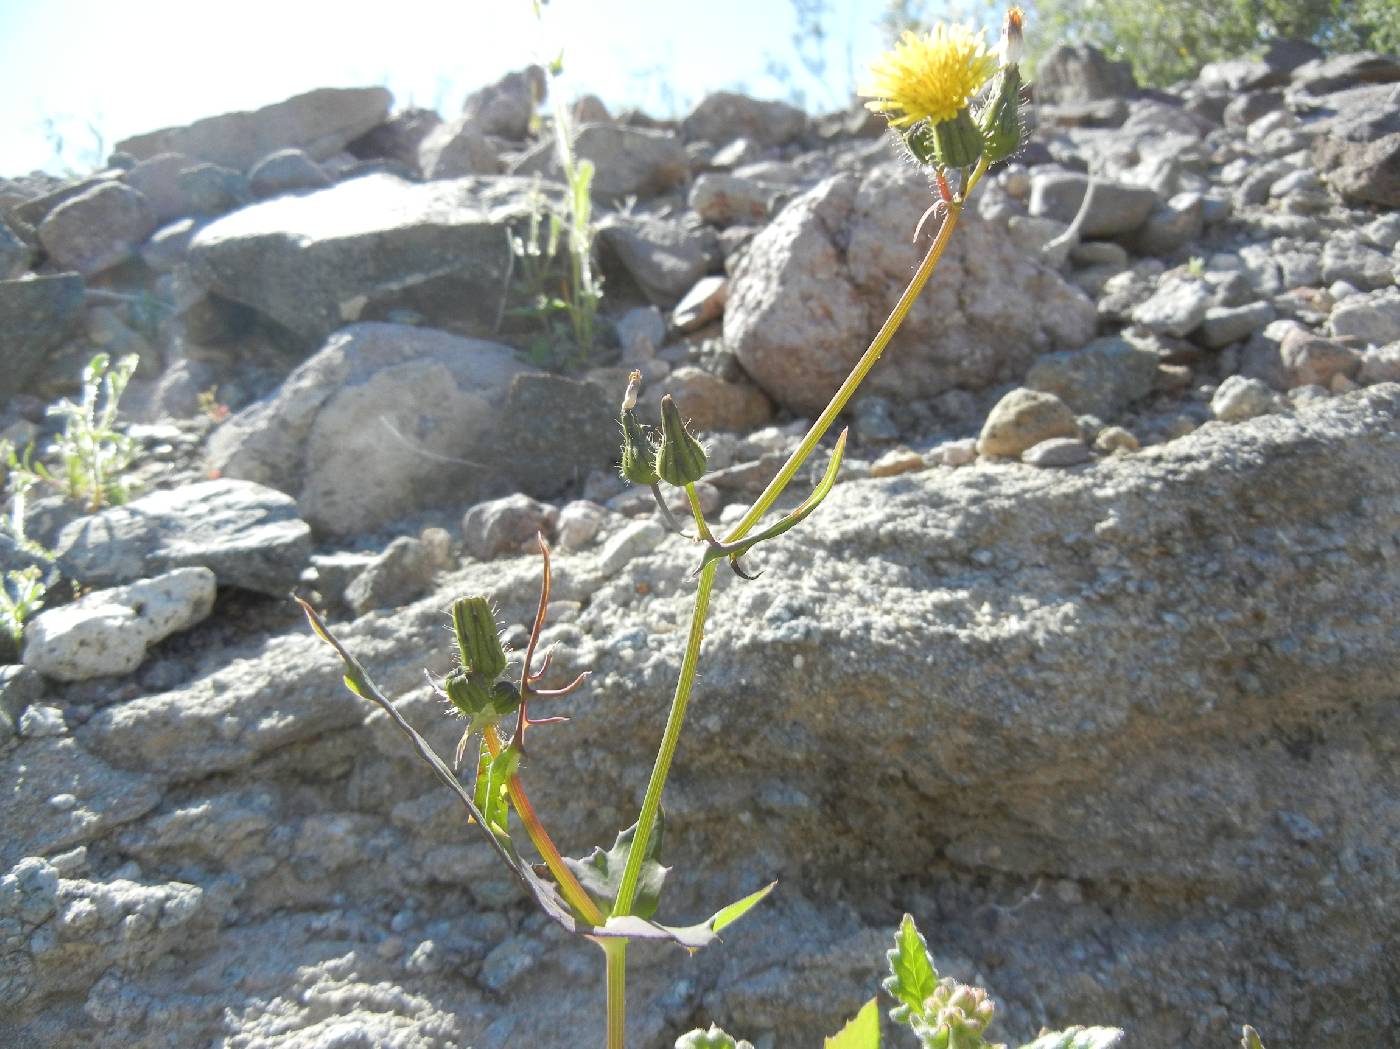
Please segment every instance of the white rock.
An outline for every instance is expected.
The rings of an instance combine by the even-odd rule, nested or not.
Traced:
[[[143,662],[148,646],[207,617],[212,609],[216,587],[215,573],[204,567],[190,567],[119,588],[94,592],[72,604],[45,611],[31,622],[25,633],[22,663],[50,677],[67,682],[132,672]]]
[[[1273,391],[1261,381],[1236,375],[1225,379],[1212,397],[1211,408],[1215,418],[1227,421],[1239,421],[1270,413],[1278,407],[1278,401]]]
[[[613,576],[622,570],[628,562],[654,549],[666,535],[664,527],[654,520],[648,519],[629,524],[610,539],[599,554],[599,569],[604,575]]]
[[[561,549],[570,550],[580,549],[591,543],[596,537],[607,517],[607,511],[596,503],[586,500],[575,500],[565,505],[560,511],[557,523],[557,541]]]

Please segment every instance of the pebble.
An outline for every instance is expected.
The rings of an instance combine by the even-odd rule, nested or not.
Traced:
[[[600,572],[606,576],[614,576],[621,572],[630,561],[651,551],[663,540],[666,534],[665,528],[655,520],[647,519],[634,522],[624,527],[609,540],[600,551],[598,564]]]
[[[1121,426],[1108,426],[1099,432],[1094,441],[1095,450],[1108,454],[1123,452],[1131,452],[1139,450],[1140,442],[1131,432]]]
[[[1077,437],[1078,429],[1074,413],[1060,398],[1052,394],[1019,387],[1005,395],[993,408],[987,418],[977,442],[977,450],[981,455],[1014,457],[1037,444],[1052,437]]]
[[[1022,462],[1038,467],[1067,467],[1082,463],[1092,458],[1091,451],[1080,438],[1058,437],[1041,441],[1021,454]]]
[[[1236,375],[1225,378],[1211,399],[1211,409],[1215,418],[1225,421],[1240,421],[1277,411],[1278,400],[1273,390],[1259,380]]]
[[[921,470],[927,467],[924,458],[918,453],[906,448],[892,450],[882,455],[871,465],[870,472],[871,477],[889,477]]]

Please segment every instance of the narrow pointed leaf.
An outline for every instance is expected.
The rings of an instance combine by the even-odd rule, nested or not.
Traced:
[[[708,924],[712,931],[717,934],[727,926],[739,920],[751,909],[768,896],[777,884],[775,880],[766,886],[723,908],[710,919]]]
[[[880,1029],[878,999],[872,998],[861,1009],[837,1034],[824,1040],[824,1049],[880,1049]]]
[[[884,988],[903,1004],[890,1012],[896,1022],[906,1022],[910,1013],[923,1018],[925,1014],[924,1002],[936,989],[938,976],[925,942],[911,915],[906,913],[895,936],[895,947],[886,952],[891,975],[883,983]]]
[[[1107,1027],[1087,1027],[1077,1026],[1054,1032],[1049,1032],[1041,1035],[1031,1042],[1025,1044],[1021,1049],[1109,1049],[1121,1039],[1124,1033],[1122,1029]]]

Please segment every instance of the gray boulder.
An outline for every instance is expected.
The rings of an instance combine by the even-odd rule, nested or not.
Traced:
[[[724,337],[745,370],[776,403],[800,414],[812,415],[823,408],[901,294],[922,252],[909,241],[912,228],[929,204],[928,185],[915,169],[883,164],[864,177],[837,175],[790,203],[754,240],[733,274],[724,316]],[[1019,377],[1042,352],[1085,345],[1094,335],[1095,317],[1091,300],[1009,243],[1000,230],[971,211],[964,213],[940,266],[871,376],[869,391],[900,402],[933,396],[952,387],[974,389]]]
[[[415,166],[427,179],[454,178],[471,175],[495,174],[501,170],[501,163],[496,150],[472,117],[462,116],[450,122],[439,124],[423,136],[417,148]]]
[[[1159,203],[1158,195],[1151,189],[1126,185],[1095,177],[1088,210],[1079,229],[1080,235],[1086,238],[1119,236],[1133,233],[1143,226]],[[1032,216],[1050,218],[1067,223],[1073,222],[1079,213],[1090,184],[1089,176],[1074,172],[1048,171],[1033,174],[1029,209]]]
[[[517,141],[524,140],[528,136],[531,121],[540,105],[547,98],[548,80],[541,66],[534,65],[509,73],[494,83],[480,88],[468,95],[464,101],[462,115],[483,133]]]
[[[631,196],[642,198],[655,196],[686,181],[690,173],[690,160],[681,142],[669,133],[611,123],[583,124],[576,129],[573,144],[576,159],[591,161],[595,167],[591,191],[599,199],[612,202]],[[515,174],[544,174],[556,179],[562,177],[556,147],[552,141],[546,139],[528,152],[510,169]]]
[[[435,293],[451,299],[462,312],[453,320],[465,329],[488,331],[494,327],[509,261],[506,227],[527,209],[528,179],[462,179],[416,185],[386,174],[371,174],[307,195],[275,199],[251,206],[205,226],[190,244],[189,259],[194,280],[210,291],[250,306],[307,339],[320,339],[372,309],[382,313],[417,294]]]
[[[248,187],[254,198],[262,199],[283,194],[325,188],[331,185],[331,180],[322,168],[303,151],[298,149],[287,149],[274,152],[256,163],[248,173]]]
[[[708,914],[719,903],[781,876],[775,896],[697,958],[661,954],[628,977],[642,1017],[630,1033],[646,1045],[668,1044],[694,1010],[754,1037],[817,1045],[873,992],[892,928],[905,909],[935,929],[940,967],[997,973],[998,1025],[1018,1045],[1044,1021],[1043,1002],[1071,1003],[1071,1018],[1127,1026],[1144,1049],[1224,1040],[1224,1010],[1203,1019],[1199,1003],[1230,987],[1229,1010],[1274,1019],[1274,1037],[1289,1044],[1387,1044],[1393,983],[1388,950],[1399,933],[1387,814],[1398,789],[1389,756],[1400,646],[1394,638],[1400,391],[1393,385],[1333,399],[1293,414],[1211,426],[1172,443],[1065,473],[1006,463],[839,484],[817,515],[763,552],[758,582],[715,585],[706,651],[667,795],[666,914]],[[251,1046],[336,1037],[441,1049],[556,1044],[563,1008],[574,1039],[600,1038],[596,949],[500,906],[519,898],[395,729],[341,686],[339,663],[303,627],[237,653],[237,661],[155,694],[110,702],[66,737],[19,741],[0,773],[20,784],[0,816],[9,973],[25,973],[24,991],[0,1002],[0,1021],[70,1049],[92,1041],[84,1003],[110,1001],[116,986],[147,1007],[114,1013],[103,1036],[130,1045],[158,1034],[168,1045],[240,1039]],[[551,705],[570,725],[532,731],[524,782],[552,830],[574,842],[609,842],[634,816],[681,654],[695,546],[642,521],[606,565],[601,551],[555,558],[555,598],[573,619],[549,630],[561,683],[584,668],[594,671],[586,692]],[[505,624],[534,612],[538,558],[470,564],[394,617],[373,616],[336,629],[401,710],[450,754],[462,722],[447,718],[422,679],[453,660],[442,611],[460,593],[485,593]],[[199,907],[160,887],[149,915],[110,935],[128,905],[69,906],[137,873],[174,869],[199,892]],[[1297,1011],[1320,980],[1348,1007]],[[1239,958],[1273,958],[1237,987]],[[1064,960],[1114,956],[1093,973]],[[79,819],[50,806],[71,793]],[[212,974],[198,997],[189,973]]]
[[[798,137],[808,128],[808,118],[801,110],[784,102],[757,100],[735,92],[721,91],[710,94],[701,100],[681,124],[682,134],[686,141],[702,140],[720,146],[743,137],[762,146],[782,145]]]
[[[1080,350],[1058,352],[1042,356],[1026,375],[1025,384],[1029,388],[1055,394],[1077,414],[1091,414],[1106,419],[1114,418],[1129,404],[1150,394],[1156,382],[1158,358],[1156,352],[1141,348],[1122,338],[1107,337],[1098,339]]]
[[[75,270],[86,277],[124,262],[156,227],[156,215],[142,193],[116,182],[105,182],[58,205],[44,219],[38,228],[39,240],[55,264],[64,269]]]
[[[1361,86],[1325,96],[1326,115],[1313,124],[1312,157],[1315,166],[1348,203],[1355,205],[1377,204],[1386,207],[1400,207],[1400,102],[1400,84]]]
[[[317,89],[253,111],[242,111],[206,118],[189,125],[145,133],[117,142],[116,149],[142,160],[171,151],[245,172],[260,159],[280,149],[299,148],[318,161],[329,157],[386,119],[393,96],[383,87]]]
[[[467,502],[501,490],[514,475],[515,463],[499,454],[498,436],[511,379],[532,369],[517,362],[510,347],[431,330],[380,323],[362,323],[345,328],[289,376],[273,394],[238,413],[215,432],[209,444],[209,464],[227,476],[265,484],[294,496],[301,516],[320,532],[343,535],[367,531],[427,506]]]
[[[77,326],[82,313],[84,282],[80,276],[70,273],[19,280],[0,280],[0,358],[5,364],[0,370],[0,402],[26,389],[31,380],[42,372],[49,355],[64,343]]]
[[[667,219],[635,216],[612,213],[598,223],[599,240],[604,270],[630,277],[654,304],[667,309],[673,306],[718,262],[719,246],[713,230],[691,226]]]
[[[297,516],[294,502],[283,494],[247,481],[224,478],[156,492],[65,525],[56,544],[59,565],[66,576],[96,587],[135,581],[187,566],[201,566],[213,571],[220,585],[283,596],[295,585],[309,557],[310,530]]]
[[[1096,100],[1120,98],[1134,93],[1137,87],[1128,63],[1111,61],[1093,45],[1069,45],[1059,44],[1049,50],[1038,63],[1035,87],[1036,101],[1050,104],[1091,102]]]

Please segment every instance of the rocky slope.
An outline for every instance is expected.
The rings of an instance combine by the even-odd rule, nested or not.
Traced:
[[[141,356],[130,398],[147,494],[96,515],[41,498],[29,523],[87,595],[41,614],[0,676],[0,767],[9,786],[0,838],[0,1045],[133,1047],[546,1046],[599,1041],[601,966],[532,911],[383,717],[342,689],[334,661],[281,595],[295,585],[313,596],[408,716],[448,752],[457,735],[421,676],[450,666],[443,611],[456,595],[485,592],[513,625],[532,615],[539,560],[522,553],[539,529],[555,540],[554,677],[594,671],[565,725],[534,731],[526,781],[556,835],[578,854],[634,819],[679,662],[697,554],[609,472],[621,375],[637,365],[711,435],[706,511],[730,521],[774,471],[898,293],[918,256],[909,236],[928,191],[858,111],[812,120],[788,107],[720,93],[675,125],[580,104],[579,152],[597,163],[607,338],[591,368],[557,376],[523,361],[507,235],[552,185],[550,152],[528,129],[537,70],[477,91],[454,120],[390,109],[380,90],[324,92],[123,142],[111,169],[63,185],[38,177],[0,181],[0,430],[18,442],[53,431],[41,412],[96,347]],[[719,582],[692,714],[668,793],[669,913],[693,917],[777,877],[775,896],[706,952],[637,949],[630,1020],[636,1045],[659,1045],[710,1019],[767,1046],[818,1045],[875,988],[890,928],[912,911],[951,972],[992,988],[1006,1040],[1072,1022],[1117,1023],[1145,1048],[1226,1043],[1247,1020],[1272,1044],[1387,1044],[1395,1035],[1400,637],[1400,174],[1400,61],[1278,47],[1165,93],[1142,92],[1096,53],[1062,49],[1043,68],[1036,132],[1020,159],[991,178],[930,287],[850,414],[854,445],[837,490],[808,523],[753,556],[761,578]],[[195,394],[215,386],[232,419],[202,417]],[[0,540],[0,568],[27,556]]]

